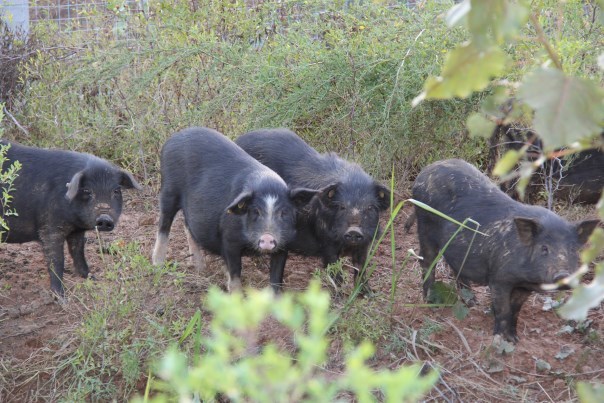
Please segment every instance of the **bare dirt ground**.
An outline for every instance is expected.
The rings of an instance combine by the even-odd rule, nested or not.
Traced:
[[[604,382],[604,331],[602,327],[603,306],[590,311],[588,328],[579,330],[576,325],[560,318],[553,310],[544,311],[545,294],[533,294],[521,312],[518,329],[520,340],[513,352],[501,355],[491,347],[493,318],[489,312],[490,296],[486,287],[474,287],[478,303],[464,320],[456,320],[451,308],[422,308],[419,265],[414,258],[407,263],[397,284],[393,309],[388,310],[392,273],[391,247],[387,237],[375,256],[377,267],[370,282],[377,295],[360,303],[369,306],[370,315],[381,315],[374,319],[389,330],[374,340],[378,353],[369,363],[375,368],[394,368],[418,360],[440,370],[441,379],[426,400],[475,402],[514,401],[576,401],[575,383],[579,381]],[[0,365],[13,367],[26,366],[33,356],[43,353],[50,359],[68,346],[69,332],[74,332],[81,320],[82,310],[77,309],[78,296],[74,294],[74,284],[85,281],[71,272],[64,274],[70,301],[65,305],[57,304],[49,294],[49,280],[40,246],[33,244],[0,246]],[[150,257],[155,237],[157,213],[155,197],[151,195],[142,198],[132,195],[126,204],[119,224],[114,232],[102,234],[102,243],[109,243],[121,239],[128,241],[137,240]],[[305,290],[319,260],[292,256],[288,262],[285,276],[286,290]],[[40,383],[39,377],[17,380],[3,379],[0,367],[0,380],[13,388],[0,387],[0,401],[39,401],[32,392]],[[402,227],[410,208],[406,207],[395,222],[396,262],[400,269],[408,249],[419,250],[414,227],[408,235]],[[246,260],[243,273],[244,286],[259,288],[268,286],[268,270],[254,261]],[[169,258],[183,262],[189,254],[181,223],[175,222],[169,245]],[[91,233],[86,255],[99,284],[106,281],[102,257],[99,253],[99,240]],[[330,349],[329,369],[336,371],[342,367],[342,342],[336,338]],[[225,278],[218,268],[210,266],[204,274],[209,282],[224,287]],[[270,320],[262,331],[261,341],[279,340],[279,331],[271,327]],[[187,296],[194,301],[201,301],[206,287],[191,287]],[[449,281],[448,269],[441,262],[437,267],[437,279]],[[596,216],[592,208],[573,212],[575,220],[581,216]],[[143,392],[145,383],[141,378],[139,394]],[[548,295],[555,298],[561,294]]]

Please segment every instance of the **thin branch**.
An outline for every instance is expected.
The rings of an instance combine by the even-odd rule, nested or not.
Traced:
[[[10,113],[6,107],[7,106],[3,106],[3,110],[4,112],[24,134],[29,137],[30,135],[29,131],[19,123],[15,117]]]
[[[532,24],[536,31],[539,42],[543,45],[547,52],[550,58],[558,69],[562,71],[563,70],[561,61],[555,51],[549,43],[541,26],[539,23],[537,16],[532,12],[529,17]]]

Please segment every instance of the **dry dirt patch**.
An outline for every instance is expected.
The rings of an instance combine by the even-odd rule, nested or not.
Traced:
[[[375,255],[376,269],[371,280],[376,296],[354,302],[329,336],[333,340],[326,369],[336,373],[342,369],[342,356],[348,345],[368,336],[377,347],[377,353],[370,363],[375,368],[393,368],[418,360],[441,371],[441,379],[430,395],[434,399],[450,401],[563,401],[577,399],[573,388],[577,381],[604,382],[604,335],[601,325],[604,314],[601,308],[589,312],[590,325],[583,329],[558,317],[553,310],[543,311],[545,296],[534,294],[524,306],[519,319],[519,341],[513,352],[501,355],[491,346],[493,319],[489,311],[490,298],[487,287],[474,288],[478,302],[463,321],[456,319],[451,308],[422,308],[419,263],[412,258],[403,266],[408,249],[419,250],[414,228],[410,234],[403,232],[403,224],[410,210],[405,208],[395,224],[395,271],[402,270],[392,299],[393,260],[388,236]],[[38,390],[50,376],[53,358],[74,347],[75,334],[87,310],[81,307],[75,285],[85,281],[70,271],[65,278],[69,302],[64,305],[56,303],[48,293],[49,283],[41,248],[32,243],[20,245],[1,245],[0,250],[0,382],[0,401],[28,401],[47,400],[52,393]],[[151,253],[156,230],[157,208],[154,197],[150,196],[141,201],[128,201],[116,231],[96,237],[93,233],[88,234],[87,257],[98,284],[111,283],[105,276],[105,263],[101,250],[113,242],[138,242],[148,257]],[[168,258],[180,262],[185,273],[187,309],[200,305],[209,284],[224,287],[226,280],[217,263],[210,265],[205,273],[197,273],[186,265],[188,250],[180,217],[175,224],[170,238]],[[285,275],[286,289],[294,291],[305,290],[320,260],[292,256],[288,262]],[[268,286],[268,266],[260,259],[245,259],[243,275],[244,286],[259,288]],[[274,342],[286,350],[294,348],[289,334],[269,319],[258,335],[258,343]],[[438,264],[437,279],[448,281],[449,272],[444,264]],[[150,304],[159,304],[163,292],[169,293],[171,288],[160,289]],[[334,308],[344,308],[345,298],[334,298]],[[594,210],[573,210],[571,214],[590,215]],[[144,390],[145,379],[141,377],[139,394]],[[325,288],[331,288],[324,280]]]

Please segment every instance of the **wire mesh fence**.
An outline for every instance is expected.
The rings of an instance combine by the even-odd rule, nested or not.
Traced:
[[[147,0],[134,0],[111,3],[107,1],[83,0],[29,0],[29,15],[30,25],[34,25],[41,22],[51,20],[58,24],[60,30],[91,30],[99,28],[96,23],[99,15],[115,18],[119,12],[126,13],[134,13],[141,12]]]
[[[95,0],[0,0],[0,17],[7,21],[12,26],[21,30],[28,31],[37,24],[46,23],[55,23],[61,31],[88,30],[94,30],[105,28],[108,21],[115,23],[125,16],[143,12],[147,6],[147,0],[104,1]]]

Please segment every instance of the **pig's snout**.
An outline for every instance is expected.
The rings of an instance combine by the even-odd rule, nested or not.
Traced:
[[[273,235],[269,234],[265,234],[260,237],[258,244],[258,246],[259,250],[268,252],[273,251],[276,247],[277,243]]]
[[[566,272],[560,272],[555,275],[553,279],[554,281],[554,283],[556,283],[570,276],[570,273]],[[571,288],[567,285],[562,285],[564,286],[559,286],[558,289],[562,290],[569,289]]]
[[[113,218],[107,214],[102,214],[97,217],[96,222],[96,229],[100,231],[112,231],[114,228],[115,224]]]
[[[344,235],[344,240],[348,243],[355,244],[360,243],[364,240],[364,236],[359,227],[352,227],[348,229],[348,230]]]

